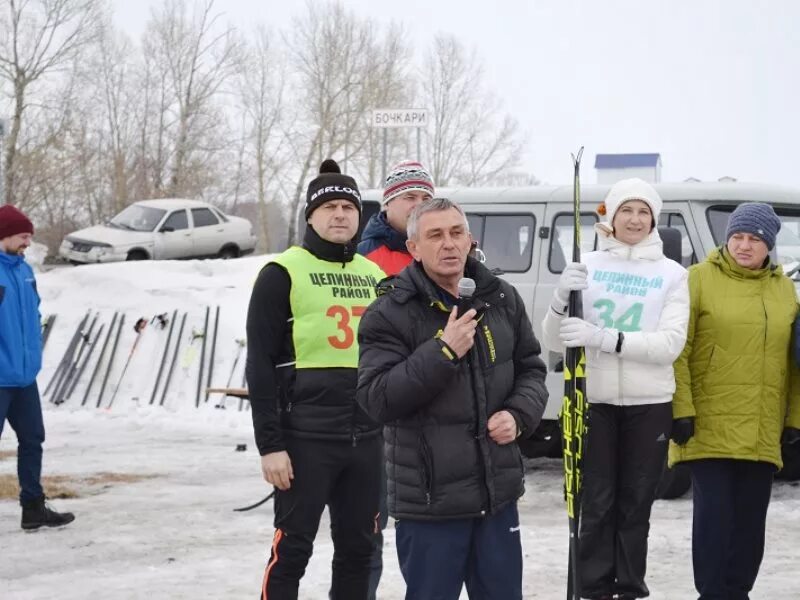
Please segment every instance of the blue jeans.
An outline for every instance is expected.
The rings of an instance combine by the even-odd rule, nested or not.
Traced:
[[[396,543],[401,572],[407,585],[405,600],[457,600],[465,583],[470,600],[522,600],[522,555],[518,515],[516,502],[512,502],[496,514],[485,517],[436,521],[398,520],[396,526]]]
[[[43,497],[43,490],[41,486],[42,446],[45,439],[45,435],[41,405],[37,383],[21,388],[0,388],[0,438],[6,418],[18,437],[18,450],[17,467],[20,489],[20,502],[30,501]]]

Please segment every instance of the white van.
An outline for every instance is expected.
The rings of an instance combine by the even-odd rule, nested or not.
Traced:
[[[437,196],[447,197],[459,203],[467,214],[472,234],[485,254],[487,266],[501,270],[502,276],[518,289],[524,301],[537,338],[541,339],[540,327],[567,257],[571,257],[573,222],[572,185],[508,188],[472,188],[437,189]],[[776,243],[775,257],[794,278],[800,279],[795,269],[800,265],[800,189],[770,185],[733,182],[715,183],[680,183],[655,185],[664,202],[659,225],[677,230],[680,235],[680,249],[667,254],[688,266],[701,260],[714,248],[724,243],[728,216],[739,203],[747,201],[767,202],[773,205],[783,224]],[[543,357],[548,367],[547,384],[550,396],[543,420],[533,439],[522,446],[527,456],[559,456],[560,438],[557,419],[564,393],[561,354],[543,351]],[[611,186],[583,184],[581,193],[582,225],[581,245],[583,253],[595,249],[596,238],[593,226],[600,219],[595,210]],[[364,192],[364,221],[379,208],[379,192]],[[800,476],[800,459],[787,461],[784,473],[795,472]]]

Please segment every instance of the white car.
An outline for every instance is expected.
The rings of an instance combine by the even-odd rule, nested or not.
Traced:
[[[71,233],[65,237],[58,252],[61,256],[73,263],[90,263],[132,260],[197,258],[204,257],[234,258],[254,251],[256,240],[252,225],[247,219],[225,215],[218,209],[205,202],[181,199],[140,200],[131,204],[105,224],[94,226]]]

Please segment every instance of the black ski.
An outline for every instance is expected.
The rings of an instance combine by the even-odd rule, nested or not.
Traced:
[[[206,385],[205,403],[207,403],[209,398],[209,392],[207,391],[211,386],[214,368],[215,354],[220,313],[220,308],[218,304],[215,312],[214,327],[211,344]]]
[[[79,368],[83,356],[90,343],[92,333],[99,317],[99,313],[96,313],[90,323],[88,330],[81,333],[81,338],[76,348],[76,352],[67,365],[65,372],[66,376],[62,381],[58,383],[53,393],[54,403],[58,405],[62,404],[65,400],[67,395],[67,391],[71,389],[74,378]]]
[[[108,380],[111,373],[116,356],[118,346],[125,320],[125,316],[123,312],[118,323],[117,331],[111,351],[105,373],[98,396],[96,407],[100,408]]]
[[[71,399],[72,395],[90,360],[94,350],[105,328],[105,324],[101,324],[94,338],[88,344],[88,350],[82,360],[71,383],[64,394],[65,402]]]
[[[173,311],[173,312],[167,337],[159,367],[151,395],[149,404],[153,406],[157,393],[158,389],[164,369],[169,350],[176,319],[177,319],[177,309]]]
[[[57,315],[55,314],[49,314],[45,319],[42,325],[42,349],[43,352],[55,322]]]
[[[104,340],[95,366],[88,382],[81,402],[81,406],[85,406],[97,375],[99,373],[104,356],[109,342],[114,332],[114,330],[118,316],[118,312],[115,312]]]
[[[163,406],[177,361],[179,353],[181,341],[188,313],[184,312],[179,329],[170,365],[166,375],[165,381],[159,403],[160,406]]]
[[[59,363],[42,395],[48,395],[53,387],[58,387],[67,369],[68,362],[71,362],[76,347],[80,341],[83,329],[90,315],[89,310],[81,320],[76,328],[70,341]],[[53,401],[52,395],[49,401]]]
[[[565,478],[565,490],[569,527],[569,569],[567,588],[567,600],[580,600],[579,541],[582,476],[581,469],[586,430],[587,403],[586,396],[585,363],[585,348],[567,348],[564,364],[565,389],[561,414],[562,428],[562,442]],[[574,169],[573,194],[574,229],[573,236],[572,262],[580,262],[581,219],[580,206],[580,164],[583,148],[577,154],[572,156]],[[569,298],[568,316],[583,318],[581,291],[572,291]]]
[[[204,326],[202,336],[200,363],[198,371],[198,376],[196,398],[196,407],[199,407],[201,396],[206,348],[206,341],[208,330],[210,311],[210,307],[206,307]]]

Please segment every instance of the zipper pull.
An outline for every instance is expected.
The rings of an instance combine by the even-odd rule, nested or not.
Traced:
[[[352,435],[352,446],[355,447],[357,446],[357,435],[358,434],[354,433]]]

